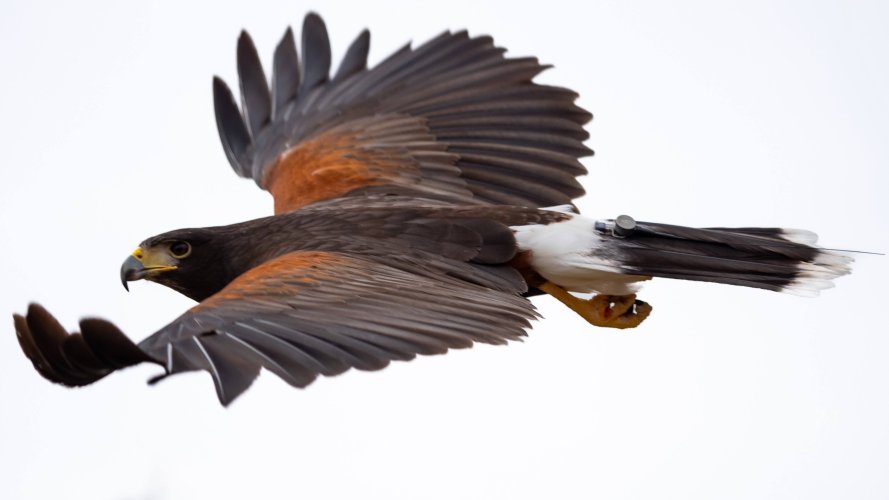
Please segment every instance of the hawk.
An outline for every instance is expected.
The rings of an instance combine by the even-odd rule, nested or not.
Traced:
[[[308,14],[302,27],[301,56],[289,27],[274,52],[271,80],[267,79],[251,37],[243,31],[237,45],[240,107],[226,83],[214,77],[213,94],[218,130],[226,156],[237,175],[251,179],[274,197],[274,215],[226,226],[175,230],[145,239],[125,261],[119,274],[123,283],[144,279],[165,285],[198,302],[195,306],[136,345],[109,321],[82,319],[78,333],[68,333],[45,308],[32,303],[25,316],[13,316],[19,343],[42,377],[67,386],[88,385],[116,370],[143,362],[159,364],[165,371],[152,382],[180,372],[202,370],[211,374],[220,403],[227,405],[246,390],[264,368],[296,387],[305,387],[320,375],[333,376],[352,368],[377,371],[391,362],[468,347],[477,342],[500,344],[521,338],[536,315],[528,296],[550,294],[595,326],[635,328],[651,313],[651,306],[634,296],[640,282],[656,277],[713,282],[812,295],[849,271],[850,258],[815,246],[814,233],[776,228],[693,228],[637,221],[627,215],[605,220],[579,215],[570,201],[585,193],[577,178],[587,172],[578,159],[593,154],[584,144],[589,113],[575,104],[576,92],[533,82],[546,67],[533,58],[508,58],[490,37],[448,31],[417,47],[406,45],[373,68],[367,68],[370,34],[365,29],[350,46],[333,76],[327,27],[317,14]],[[594,292],[588,301],[571,292]]]

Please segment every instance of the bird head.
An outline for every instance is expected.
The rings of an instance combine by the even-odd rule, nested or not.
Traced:
[[[124,287],[128,290],[128,282],[144,279],[167,286],[195,300],[200,301],[222,289],[230,280],[227,276],[224,251],[221,239],[217,238],[212,228],[206,229],[183,229],[165,233],[146,239],[126,259],[121,267],[120,276]]]

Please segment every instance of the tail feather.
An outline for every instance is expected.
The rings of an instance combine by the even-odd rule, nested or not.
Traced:
[[[614,247],[618,254],[622,272],[669,278],[722,283],[814,296],[822,289],[833,287],[831,279],[850,273],[851,258],[833,251],[822,249],[812,245],[817,239],[813,232],[772,228],[713,228],[699,229],[655,223],[639,222],[633,232],[625,238],[608,238],[605,247]]]

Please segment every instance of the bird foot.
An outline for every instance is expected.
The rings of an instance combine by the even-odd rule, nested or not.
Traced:
[[[637,299],[635,294],[625,295],[597,295],[588,300],[576,297],[561,287],[550,282],[547,282],[537,288],[553,296],[578,314],[591,324],[596,326],[623,329],[636,327],[649,316],[652,310],[652,306],[645,302]]]

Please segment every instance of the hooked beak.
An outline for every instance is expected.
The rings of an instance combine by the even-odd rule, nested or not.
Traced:
[[[141,279],[144,277],[146,270],[141,262],[132,255],[129,255],[121,267],[120,273],[121,281],[125,289],[129,292],[128,281],[133,281]]]
[[[158,263],[149,262],[157,259],[150,259],[151,255],[144,255],[141,247],[136,249],[124,262],[121,267],[120,273],[121,281],[125,289],[129,292],[128,282],[133,281],[140,280],[156,273],[166,271],[177,269],[177,266]]]

